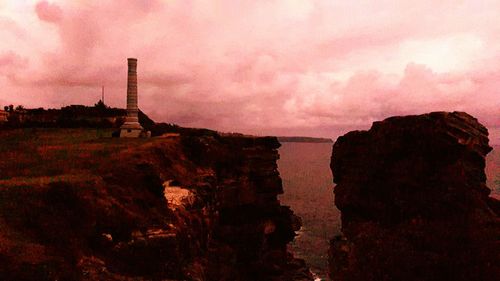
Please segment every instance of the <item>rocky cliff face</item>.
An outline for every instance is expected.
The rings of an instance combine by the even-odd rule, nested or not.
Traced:
[[[276,196],[283,191],[276,164],[279,144],[275,138],[259,138],[236,136],[173,136],[169,138],[144,140],[96,140],[63,146],[48,143],[39,145],[29,157],[49,159],[39,167],[29,159],[17,162],[0,161],[0,167],[6,172],[0,180],[0,279],[5,280],[313,280],[303,261],[293,258],[286,248],[300,226],[300,221],[289,208],[281,205]],[[17,138],[18,145],[26,150],[31,139],[24,143]],[[62,167],[58,159],[63,153],[66,159]],[[37,139],[44,139],[43,131],[39,131]],[[15,156],[24,160],[21,150]]]
[[[331,164],[335,184],[335,203],[341,212],[343,236],[331,240],[330,259],[330,275],[333,280],[349,281],[416,280],[498,280],[500,273],[500,215],[499,202],[489,197],[490,190],[485,184],[485,156],[491,149],[488,143],[488,130],[471,116],[465,113],[456,112],[450,113],[437,112],[418,116],[395,117],[374,123],[370,131],[354,131],[340,137],[334,145]]]

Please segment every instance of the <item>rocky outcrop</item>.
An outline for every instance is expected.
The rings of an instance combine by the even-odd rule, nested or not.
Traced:
[[[269,280],[313,280],[303,261],[294,258],[286,248],[300,226],[300,221],[289,208],[281,205],[276,196],[283,191],[276,165],[278,142],[275,138],[262,138],[212,135],[204,136],[174,136],[144,140],[129,140],[105,139],[86,141],[72,145],[56,145],[50,142],[55,137],[44,135],[46,131],[40,130],[27,138],[23,135],[14,137],[16,147],[25,148],[15,153],[18,162],[1,160],[0,165],[5,173],[0,179],[0,280]],[[28,155],[22,155],[28,150],[33,139],[45,139]],[[33,162],[43,157],[43,165]],[[65,160],[59,163],[62,154]]]
[[[275,138],[259,138],[235,136],[226,136],[219,140],[224,146],[214,145],[215,139],[207,138],[191,137],[184,140],[185,147],[191,148],[186,153],[201,167],[212,167],[216,188],[212,201],[217,215],[215,227],[208,245],[207,266],[207,275],[209,280],[313,280],[303,261],[295,259],[286,251],[287,243],[293,240],[295,233],[300,227],[300,221],[288,207],[281,206],[276,196],[283,192],[276,162],[279,156],[276,149],[280,146]],[[203,190],[202,186],[195,190]]]
[[[498,280],[500,273],[500,215],[499,202],[489,197],[490,191],[486,185],[485,166],[485,155],[492,149],[488,144],[488,130],[471,116],[461,112],[436,112],[428,114],[415,116],[395,117],[374,123],[369,131],[353,131],[339,138],[334,145],[331,164],[335,184],[335,204],[341,212],[343,236],[336,237],[331,241],[330,258],[330,274],[332,279],[338,281],[375,281],[392,280],[419,281],[441,280],[465,281]]]

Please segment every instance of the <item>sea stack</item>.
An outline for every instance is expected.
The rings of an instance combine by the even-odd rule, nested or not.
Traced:
[[[143,129],[139,122],[138,117],[138,111],[139,113],[138,105],[137,70],[137,58],[128,58],[128,69],[127,92],[127,116],[125,122],[121,127],[120,133],[120,137],[131,138],[136,138],[141,136]]]
[[[459,281],[500,280],[500,201],[488,196],[491,190],[486,186],[485,157],[493,149],[489,146],[488,131],[475,117],[463,112],[434,112],[428,114],[390,118],[374,123],[369,131],[354,131],[338,138],[333,147],[331,166],[335,184],[335,204],[341,213],[343,235],[332,239],[330,254],[330,277],[336,281],[442,281],[446,280]]]

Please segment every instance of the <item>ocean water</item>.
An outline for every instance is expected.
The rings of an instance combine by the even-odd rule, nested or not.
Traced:
[[[279,196],[282,204],[290,206],[295,213],[302,218],[303,226],[295,240],[290,246],[295,255],[306,260],[306,261],[318,278],[317,280],[327,280],[327,250],[329,246],[329,240],[336,234],[340,233],[340,215],[334,204],[332,175],[330,169],[330,160],[332,148],[332,143],[300,143],[284,142],[279,150],[280,156],[278,163],[278,168],[283,181],[284,194]]]
[[[295,213],[302,218],[303,226],[295,240],[290,246],[295,255],[306,260],[318,280],[327,280],[327,252],[329,245],[329,240],[335,235],[340,233],[340,214],[334,203],[332,174],[329,167],[332,148],[332,143],[298,143],[284,142],[279,150],[280,156],[278,166],[283,182],[284,194],[279,196],[282,204],[290,206]],[[494,146],[494,150],[486,158],[486,173],[488,180],[487,184],[492,190],[492,196],[500,199],[500,146]]]
[[[492,190],[491,196],[496,198],[500,200],[500,145],[493,145],[493,150],[487,155],[486,162],[486,168],[485,168],[487,179],[487,183],[488,187]]]

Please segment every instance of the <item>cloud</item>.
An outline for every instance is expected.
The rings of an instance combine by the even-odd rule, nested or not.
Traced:
[[[371,1],[332,1],[320,0],[268,1],[192,0],[110,1],[36,1],[22,16],[10,16],[9,23],[27,34],[4,44],[0,52],[0,85],[11,94],[0,93],[0,99],[32,106],[59,106],[71,103],[93,104],[100,96],[100,87],[105,85],[108,104],[123,107],[125,103],[126,57],[139,58],[139,106],[156,120],[177,123],[183,125],[262,134],[302,134],[333,137],[350,130],[369,127],[371,122],[394,115],[422,113],[437,110],[464,110],[476,116],[492,130],[494,139],[499,139],[500,75],[499,3],[484,1],[386,1],[376,4]]]
[[[41,1],[36,4],[35,9],[36,13],[40,20],[54,23],[59,22],[62,18],[62,13],[63,15],[61,8],[55,4],[52,4],[46,1]]]

